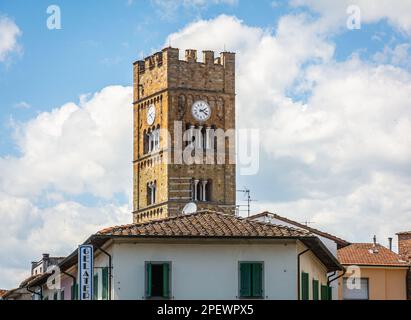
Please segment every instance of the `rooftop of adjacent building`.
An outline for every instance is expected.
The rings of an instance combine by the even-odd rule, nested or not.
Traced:
[[[338,244],[339,248],[341,248],[350,244],[350,242],[331,234],[308,226],[304,224],[279,215],[271,212],[266,211],[261,213],[253,215],[246,219],[254,220],[263,217],[276,219],[288,224],[294,225],[295,227],[306,230],[314,234],[318,235],[336,242]]]
[[[373,266],[386,266],[405,267],[410,265],[401,259],[400,255],[381,245],[377,243],[353,243],[338,250],[337,255],[339,260],[341,264],[346,265]]]

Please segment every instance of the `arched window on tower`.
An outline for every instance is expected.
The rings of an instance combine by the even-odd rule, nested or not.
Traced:
[[[191,187],[192,201],[197,201],[206,202],[211,201],[212,197],[212,182],[213,181],[204,179],[202,180],[193,178],[192,181]]]
[[[152,205],[156,203],[156,183],[157,185],[156,181],[152,182],[147,183],[147,205]]]

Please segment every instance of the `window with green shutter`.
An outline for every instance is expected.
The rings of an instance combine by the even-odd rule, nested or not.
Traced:
[[[240,284],[239,293],[241,298],[263,298],[263,263],[258,263],[240,262],[240,266],[239,269],[240,273],[239,286]]]
[[[309,274],[304,272],[302,272],[301,275],[301,296],[302,300],[309,300]]]
[[[93,300],[98,300],[98,274],[96,273],[93,278]]]
[[[102,300],[108,300],[109,292],[109,269],[108,267],[104,267],[102,270]]]
[[[327,288],[328,297],[327,295],[328,300],[332,300],[332,288],[333,287],[329,286]]]
[[[60,300],[65,300],[65,294],[64,290],[61,290],[60,293]]]
[[[328,300],[328,287],[325,285],[321,285],[321,300]]]
[[[54,292],[53,296],[53,300],[58,300],[58,292]]]
[[[313,300],[319,300],[319,282],[320,281],[312,279],[314,280],[312,280],[313,296]]]
[[[171,264],[167,262],[166,263],[158,262],[146,262],[146,298],[162,298],[167,299],[171,297],[170,282],[170,270]]]

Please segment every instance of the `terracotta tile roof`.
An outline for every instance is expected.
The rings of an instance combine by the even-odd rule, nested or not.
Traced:
[[[0,298],[8,291],[6,290],[0,289]]]
[[[175,217],[143,223],[125,225],[106,228],[91,236],[83,244],[91,244],[99,247],[103,246],[105,242],[113,238],[142,238],[183,239],[201,238],[216,239],[253,239],[257,240],[274,239],[292,239],[299,240],[317,256],[329,272],[344,269],[333,255],[316,236],[304,230],[288,227],[253,221],[226,214],[210,211],[203,211],[188,215],[182,215]],[[77,263],[77,250],[76,250],[58,265],[62,270],[66,270]]]
[[[374,245],[373,243],[354,243],[338,250],[337,255],[338,259],[342,265],[359,265],[382,266],[406,266],[409,264],[406,262],[401,260],[398,254],[379,244]]]
[[[303,224],[287,218],[274,213],[268,212],[267,211],[252,216],[248,218],[252,220],[261,217],[271,217],[278,220],[282,221],[286,223],[291,224],[299,228],[301,228],[308,231],[312,233],[334,241],[341,247],[347,246],[351,243],[347,241],[336,236],[319,230],[308,226]]]
[[[188,215],[173,217],[144,223],[119,226],[104,229],[98,232],[97,235],[126,236],[147,236],[170,237],[258,237],[281,238],[292,238],[310,236],[310,233],[304,230],[288,227],[269,224],[244,219],[231,215],[208,211],[204,211]]]

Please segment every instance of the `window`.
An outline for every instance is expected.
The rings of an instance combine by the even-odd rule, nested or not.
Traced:
[[[152,205],[155,204],[156,200],[156,181],[152,182],[147,183],[147,203],[148,205]]]
[[[166,299],[170,298],[170,270],[171,264],[168,262],[164,263],[158,262],[146,262],[146,298],[161,298]]]
[[[102,300],[108,300],[109,292],[109,269],[108,267],[104,267],[102,270]]]
[[[64,290],[61,290],[60,293],[60,300],[65,300],[65,294]]]
[[[93,278],[93,300],[98,300],[98,274],[96,273]]]
[[[246,262],[241,262],[239,267],[240,271],[239,282],[239,290],[240,298],[263,298],[263,263],[259,262],[254,263]]]
[[[312,282],[313,296],[313,300],[319,300],[319,281],[313,279]]]
[[[362,278],[356,279],[357,283],[352,283],[353,281],[351,279],[347,278],[343,278],[343,300],[368,300],[369,298],[369,279],[367,278]]]
[[[304,272],[302,272],[301,275],[301,299],[304,300],[309,300],[309,274]]]
[[[212,197],[212,191],[211,189],[212,185],[212,181],[210,180],[203,180],[193,179],[192,182],[192,200],[195,201],[199,201],[206,202],[211,201]]]
[[[56,292],[58,291],[54,292],[53,296],[53,300],[58,300],[58,292]]]

